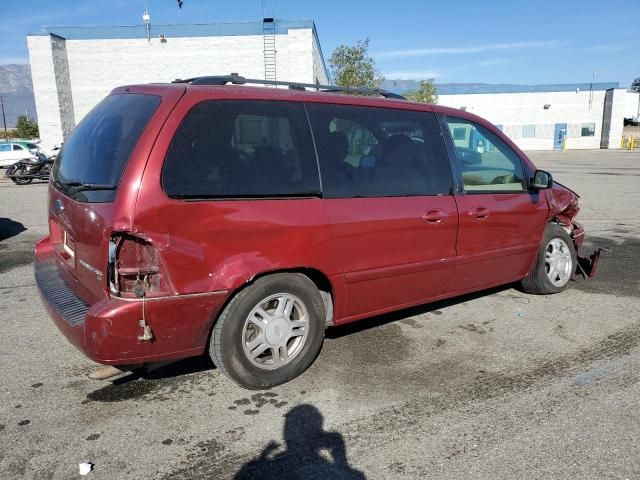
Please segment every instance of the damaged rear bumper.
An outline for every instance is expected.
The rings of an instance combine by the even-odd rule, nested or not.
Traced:
[[[129,365],[168,360],[200,355],[205,351],[213,321],[228,296],[227,292],[213,292],[205,294],[178,296],[146,300],[144,314],[141,301],[106,297],[96,302],[91,302],[83,295],[74,279],[65,277],[54,254],[49,236],[36,244],[35,276],[44,305],[57,327],[71,343],[88,357],[98,363],[116,365]],[[140,341],[140,319],[145,317],[155,333],[153,341]]]

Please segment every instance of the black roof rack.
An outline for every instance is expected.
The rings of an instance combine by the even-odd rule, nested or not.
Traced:
[[[208,76],[196,77],[188,79],[176,79],[171,83],[184,83],[192,85],[201,85],[220,86],[229,84],[238,85],[256,84],[260,85],[283,86],[287,86],[290,90],[305,91],[308,89],[330,93],[352,93],[364,95],[377,95],[386,98],[406,100],[403,96],[381,89],[376,89],[345,87],[330,85],[309,84],[305,83],[269,80],[253,79],[248,79],[233,72],[232,74],[224,76]]]

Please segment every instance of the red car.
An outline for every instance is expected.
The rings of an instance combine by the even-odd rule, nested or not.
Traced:
[[[378,90],[379,97],[346,95],[331,91],[307,92],[297,83],[285,89],[229,85],[225,83],[249,83],[241,77],[202,77],[186,81],[116,88],[77,125],[55,164],[49,189],[49,235],[36,245],[35,274],[44,303],[57,326],[74,345],[97,363],[126,367],[208,353],[221,371],[245,388],[267,388],[291,380],[308,368],[320,351],[326,327],[513,282],[520,282],[527,293],[548,294],[563,291],[578,268],[576,252],[583,242],[584,230],[574,219],[578,211],[578,197],[535,166],[509,139],[487,121],[461,110],[404,101]]]

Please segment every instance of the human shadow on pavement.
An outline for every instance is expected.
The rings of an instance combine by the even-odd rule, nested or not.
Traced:
[[[2,217],[0,220],[0,241],[2,241],[17,235],[25,231],[26,229],[22,223],[6,218]]]
[[[344,439],[340,433],[324,431],[323,426],[324,418],[317,408],[309,404],[304,404],[292,408],[285,416],[284,432],[285,450],[279,452],[281,445],[273,440],[262,450],[260,456],[243,465],[233,479],[237,480],[268,479],[319,479],[364,480],[365,475],[348,464]]]

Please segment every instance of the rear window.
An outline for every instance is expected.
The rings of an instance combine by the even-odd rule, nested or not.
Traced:
[[[146,125],[161,101],[159,96],[141,94],[121,94],[107,97],[89,112],[75,128],[60,153],[53,170],[53,179],[57,187],[67,194],[80,201],[101,202],[113,201],[125,165]]]
[[[276,101],[210,100],[198,104],[188,112],[174,136],[163,167],[162,178],[163,188],[170,197],[188,199],[243,198],[264,198],[320,195],[319,175],[310,131],[304,108],[300,103]]]

